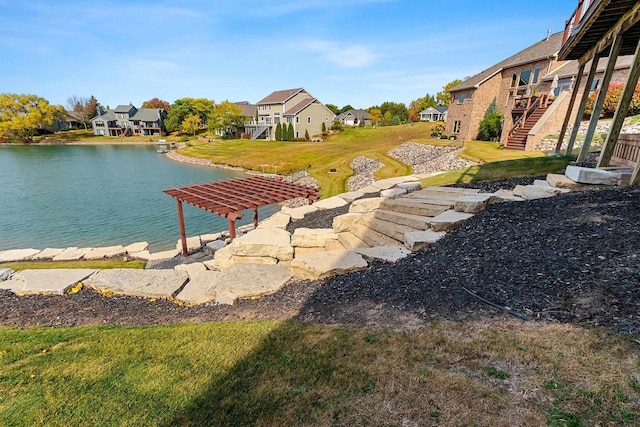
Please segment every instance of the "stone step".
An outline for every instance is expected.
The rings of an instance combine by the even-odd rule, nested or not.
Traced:
[[[319,280],[338,275],[365,269],[369,265],[361,255],[351,251],[327,251],[323,253],[315,254],[308,254],[295,258],[291,263],[289,269],[289,273],[293,276],[308,280]]]
[[[454,210],[448,210],[433,218],[431,224],[432,230],[436,232],[443,231],[449,231],[454,229],[462,222],[472,217],[474,215],[469,213],[458,212]]]
[[[426,193],[416,192],[401,198],[405,200],[410,200],[419,201],[423,203],[428,203],[433,205],[444,206],[449,208],[453,206],[455,202],[455,200],[461,196],[461,194],[452,194]]]
[[[4,281],[0,281],[0,289],[7,289],[19,295],[34,294],[51,294],[62,295],[66,293],[79,282],[84,280],[96,272],[96,270],[88,269],[39,269],[34,270],[24,270],[13,274],[9,280]]]
[[[440,187],[434,186],[436,187],[427,187],[414,193],[425,193],[429,192],[433,193],[458,195],[459,196],[465,194],[471,194],[480,192],[480,189],[463,188],[451,187]]]
[[[386,200],[381,204],[381,209],[413,215],[433,217],[451,208],[455,202],[454,200],[451,205],[441,205],[435,204],[425,201],[408,199],[410,196],[397,199]]]
[[[374,213],[361,219],[360,223],[377,232],[400,242],[403,242],[405,233],[416,231],[416,229],[408,226],[395,223],[375,218]]]
[[[364,242],[368,245],[372,247],[379,246],[400,246],[404,244],[397,240],[371,229],[364,224],[360,223],[356,223],[352,228],[351,232],[358,238]]]
[[[101,270],[94,274],[83,282],[87,286],[98,290],[126,294],[124,295],[138,296],[150,298],[162,298],[175,297],[183,288],[189,279],[187,272],[172,269],[168,270],[111,269],[106,270]]]
[[[426,230],[430,228],[430,224],[432,217],[408,214],[380,209],[374,212],[374,218],[394,223],[411,227],[417,230]]]
[[[344,246],[344,249],[350,250],[360,248],[366,248],[370,247],[369,245],[359,238],[350,232],[342,232],[338,234],[338,242]]]

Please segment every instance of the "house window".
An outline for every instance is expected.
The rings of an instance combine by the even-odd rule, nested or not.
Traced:
[[[538,82],[540,72],[540,68],[535,68],[534,71],[533,77],[532,84],[537,84]]]
[[[300,136],[299,135],[299,131],[296,131],[295,134],[295,138],[299,138]]]
[[[461,122],[460,120],[455,120],[454,123],[453,133],[456,134],[460,132]]]
[[[594,79],[590,89],[590,93],[591,92],[595,91],[598,87],[600,80],[598,79]]]
[[[311,124],[311,118],[309,115],[307,118],[307,123],[310,124]]]
[[[463,103],[465,99],[465,95],[464,93],[460,93],[458,99],[458,103]]]
[[[295,123],[299,123],[299,116],[296,116],[295,119]]]
[[[271,117],[267,117],[266,119],[266,123],[267,125],[271,125],[272,124],[272,120]]]
[[[467,97],[468,99],[472,99],[473,95],[473,93],[471,90],[469,93],[468,91]]]
[[[286,122],[288,123],[292,123],[292,118],[291,116],[287,116],[286,118]]]
[[[515,72],[512,77],[511,86],[509,87],[513,88],[517,86],[516,85],[518,80],[517,74]]]
[[[531,70],[524,70],[520,72],[520,75],[519,86],[525,86],[529,84],[531,75]]]
[[[276,124],[276,125],[280,123],[280,118],[279,116],[275,116],[274,119],[274,124]]]
[[[105,127],[105,123],[103,122],[96,121],[95,124],[96,127]]]

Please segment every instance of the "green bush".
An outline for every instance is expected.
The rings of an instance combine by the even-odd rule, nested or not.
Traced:
[[[304,139],[305,141],[309,141],[310,139],[310,137],[308,131],[309,130],[305,130],[305,134]]]
[[[184,135],[179,138],[179,142],[186,142],[190,139],[189,136],[185,135]]]
[[[487,109],[484,118],[479,125],[478,140],[490,141],[493,138],[499,138],[502,131],[503,116],[498,111],[496,103],[496,99],[495,97]]]
[[[331,129],[334,130],[341,131],[344,129],[342,124],[340,121],[336,120],[335,119],[332,123]]]
[[[443,123],[436,123],[432,125],[431,130],[431,137],[434,138],[439,138],[444,133],[445,129],[445,127]]]
[[[447,140],[445,139],[449,139],[449,138],[446,134],[442,134],[440,137],[440,139]]]

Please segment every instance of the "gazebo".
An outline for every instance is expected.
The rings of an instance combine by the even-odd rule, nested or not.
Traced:
[[[254,226],[258,226],[258,207],[285,201],[294,198],[307,198],[310,204],[319,198],[319,190],[314,187],[300,185],[262,176],[255,176],[248,178],[215,182],[165,190],[163,191],[176,200],[183,256],[188,256],[187,242],[182,204],[183,202],[221,216],[227,219],[229,226],[230,241],[236,237],[236,230],[235,221],[243,217],[241,211],[249,209],[254,210]]]

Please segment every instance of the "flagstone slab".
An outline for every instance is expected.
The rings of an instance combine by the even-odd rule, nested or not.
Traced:
[[[260,222],[257,228],[259,229],[266,228],[276,228],[285,229],[291,220],[291,216],[283,212],[278,212],[270,217]]]
[[[469,213],[458,212],[454,210],[448,210],[433,218],[431,222],[431,226],[432,230],[436,232],[441,231],[447,231],[455,229],[461,222],[465,221],[474,215]]]
[[[174,267],[175,270],[188,272],[187,273],[190,275],[197,272],[202,271],[207,271],[207,269],[203,262],[195,262],[193,263],[183,264],[179,264]]]
[[[382,220],[402,225],[408,226],[415,229],[422,230],[430,229],[430,224],[432,217],[408,214],[381,209],[373,212],[373,217]]]
[[[73,261],[82,259],[87,253],[95,248],[86,248],[70,247],[65,249],[57,255],[53,257],[53,261]]]
[[[295,208],[291,208],[283,207],[280,211],[284,213],[290,215],[292,220],[299,220],[303,218],[306,214],[317,211],[318,209],[315,204],[310,205],[306,205]]]
[[[325,251],[326,251],[325,247],[295,247],[294,250],[294,258],[303,255],[311,253],[321,253]],[[336,248],[339,249],[341,248]]]
[[[0,253],[0,262],[5,262],[22,261],[28,259],[41,252],[41,250],[29,248],[30,249],[21,249],[7,250]]]
[[[129,245],[125,246],[125,249],[128,254],[139,253],[139,252],[148,251],[149,247],[149,246],[148,242],[144,241],[140,241],[142,242],[136,242]]]
[[[338,208],[347,205],[348,203],[346,200],[338,196],[335,196],[320,200],[315,202],[313,206],[320,210],[325,210]]]
[[[226,269],[230,267],[234,264],[233,257],[230,246],[226,246],[215,252],[213,260],[208,261],[204,261],[205,266],[211,270],[222,270]]]
[[[332,221],[333,231],[337,233],[348,231],[353,225],[357,221],[362,217],[363,213],[355,213],[351,212],[346,214],[335,216]]]
[[[36,269],[34,270],[24,270],[13,274],[9,280],[0,283],[0,288],[8,289],[19,295],[34,294],[48,294],[63,295],[78,283],[83,281],[95,273],[95,269]]]
[[[104,247],[95,248],[85,254],[83,258],[87,260],[97,260],[107,258],[114,258],[123,256],[127,253],[123,245],[117,245],[116,246]]]
[[[87,286],[102,291],[108,291],[127,295],[154,298],[163,298],[174,297],[183,287],[189,279],[188,273],[184,271],[179,271],[171,269],[161,270],[119,269],[110,269],[106,270],[101,270],[83,282]]]
[[[408,256],[412,252],[403,247],[395,246],[377,246],[379,247],[363,248],[354,249],[354,252],[356,252],[363,256],[367,261],[380,260],[390,262],[395,262]]]
[[[333,240],[337,240],[338,237],[333,228],[321,228],[317,229],[307,228],[297,228],[291,236],[291,244],[295,247],[303,247],[305,248],[320,247],[324,248],[327,242]]]
[[[426,246],[434,243],[445,236],[447,232],[439,231],[441,232],[436,232],[432,230],[426,230],[422,231],[417,231],[405,233],[404,240],[405,247],[409,250],[414,252],[420,250]]]
[[[521,197],[526,200],[535,200],[537,199],[553,197],[561,193],[561,189],[554,188],[549,186],[546,187],[534,185],[526,185],[522,191]]]
[[[327,251],[334,250],[344,250],[348,249],[340,242],[341,241],[337,239],[335,240],[331,240],[327,242],[324,249]]]
[[[342,232],[338,234],[338,242],[342,244],[345,250],[360,248],[366,248],[370,246],[351,232]],[[325,248],[328,250],[330,248]]]
[[[576,189],[585,187],[585,185],[576,182],[572,180],[565,175],[561,174],[548,174],[546,178],[547,183],[552,187],[570,189]]]
[[[402,188],[392,188],[390,189],[382,190],[380,194],[381,194],[381,197],[393,198],[397,198],[403,195],[407,194],[407,190]]]
[[[610,185],[617,185],[618,173],[601,169],[589,168],[569,165],[566,169],[565,172],[566,177],[578,183],[587,184]]]
[[[419,182],[405,182],[403,183],[397,184],[397,188],[403,189],[407,191],[408,193],[420,190],[423,188]]]
[[[479,193],[477,194],[471,194],[463,195],[456,199],[454,209],[459,212],[472,213],[476,213],[481,211],[485,209],[491,202],[495,195],[484,193]]]
[[[280,229],[256,229],[241,237],[235,239],[229,246],[232,255],[243,256],[250,256],[269,257],[285,261],[293,258],[293,247],[291,244],[291,235],[288,231]]]
[[[493,193],[494,197],[494,202],[520,201],[524,201],[524,199],[516,195],[514,191],[512,190],[502,189]]]
[[[131,259],[135,259],[147,261],[150,259],[151,255],[149,251],[145,250],[140,252],[130,253],[129,256]]]
[[[364,213],[373,211],[380,208],[382,204],[388,198],[382,197],[374,197],[372,198],[360,199],[353,202],[350,207],[349,210],[350,213]]]
[[[4,281],[8,279],[14,272],[15,271],[9,268],[0,268],[0,281]]]
[[[216,298],[216,302],[223,304],[233,304],[235,300],[239,298],[256,297],[271,294],[277,291],[291,279],[288,266],[278,265],[242,264],[243,265],[235,264],[228,269],[222,272],[218,277],[218,282]]]
[[[359,191],[354,191],[342,193],[337,195],[339,197],[350,203],[354,201],[363,197],[364,197],[365,193],[361,191],[357,190]]]
[[[240,256],[232,255],[231,260],[233,264],[255,264],[270,265],[274,265],[278,264],[278,259],[266,256]]]
[[[189,281],[179,293],[175,297],[177,300],[182,301],[188,304],[195,305],[203,304],[211,301],[215,301],[217,293],[217,289],[221,273],[217,271],[212,271],[207,270],[203,271],[189,271]]]
[[[173,250],[169,250],[155,253],[151,253],[148,259],[149,260],[157,260],[173,258],[177,256],[181,253],[181,251],[176,249],[171,249]]]
[[[366,269],[368,264],[361,255],[353,251],[346,250],[344,251],[338,250],[336,251],[327,251],[317,254],[309,254],[303,255],[292,260],[289,269],[289,273],[293,276],[308,280],[319,280],[338,275],[361,270]]]
[[[206,253],[210,255],[214,255],[216,251],[220,250],[221,249],[225,246],[225,242],[222,240],[215,240],[204,245],[203,250]]]
[[[371,185],[367,185],[369,186],[366,186],[357,190],[358,191],[363,193],[366,195],[370,194],[379,193],[381,189]]]
[[[34,255],[29,259],[34,260],[42,260],[53,259],[55,256],[60,254],[64,249],[65,248],[45,248],[40,252]]]

